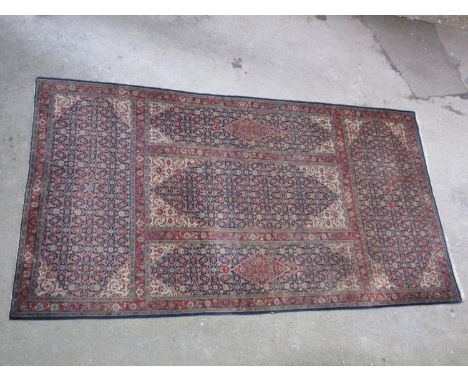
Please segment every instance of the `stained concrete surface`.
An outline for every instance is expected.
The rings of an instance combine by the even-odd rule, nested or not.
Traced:
[[[391,57],[404,54],[414,61],[431,59],[399,47],[407,44],[404,34],[399,43],[393,33],[398,21],[392,18],[373,27],[373,23],[354,17],[165,17],[161,18],[109,17],[0,17],[0,159],[1,176],[0,241],[0,364],[329,364],[338,365],[361,364],[468,364],[468,303],[459,304],[300,312],[257,315],[232,315],[100,320],[8,321],[8,315],[28,163],[35,76],[48,76],[125,83],[211,93],[316,101],[414,110],[417,114],[433,187],[461,288],[468,287],[468,180],[467,176],[468,160],[468,100],[461,96],[447,96],[451,90],[440,84],[439,96],[416,97],[411,88],[411,73],[405,73]],[[447,55],[447,59],[435,75],[421,74],[419,81],[434,82],[434,76],[450,75],[468,65],[466,35],[462,30],[450,29],[440,40],[431,32],[431,41],[438,45],[438,54]],[[390,34],[395,53],[389,54],[378,39],[386,40]]]
[[[396,18],[368,16],[361,18],[369,27],[395,67],[407,81],[415,96],[423,98],[434,96],[464,94],[467,90],[456,67],[449,62],[448,56],[434,25],[429,23],[408,20],[404,18]]]
[[[430,23],[441,25],[446,25],[457,28],[462,29],[468,30],[468,15],[446,15],[442,16],[440,15],[436,15],[414,16],[409,15],[400,17],[405,17],[414,20],[421,20]]]
[[[458,69],[459,74],[467,87],[468,87],[468,30],[462,31],[459,29],[442,25],[437,25],[436,29],[441,40],[446,50],[449,62]]]

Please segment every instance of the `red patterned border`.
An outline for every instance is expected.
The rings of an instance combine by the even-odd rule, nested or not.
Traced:
[[[38,78],[36,86],[35,107],[29,176],[27,185],[20,242],[10,318],[147,316],[156,315],[202,313],[251,312],[343,307],[357,307],[425,303],[456,302],[461,301],[450,263],[428,176],[415,117],[413,112],[288,101],[205,95],[124,85]],[[267,232],[253,233],[249,232],[145,231],[144,159],[147,152],[235,158],[244,158],[260,160],[281,160],[299,162],[340,162],[344,171],[344,186],[347,192],[353,193],[345,145],[342,119],[352,117],[381,119],[404,123],[410,133],[410,143],[420,185],[431,199],[427,207],[427,215],[437,251],[444,255],[440,264],[445,286],[442,290],[426,291],[402,291],[387,293],[374,292],[369,285],[368,264],[363,249],[364,244],[358,228],[360,224],[353,200],[348,205],[348,211],[353,229],[349,232],[284,233]],[[45,146],[48,124],[48,105],[50,92],[130,97],[136,101],[136,138],[134,194],[135,198],[135,224],[134,299],[130,301],[30,301],[28,296],[31,284],[32,258],[37,242],[37,230],[40,191],[36,191],[35,185],[43,180]],[[353,240],[358,257],[362,280],[365,285],[363,293],[316,296],[243,298],[228,298],[152,301],[147,298],[144,241],[161,240],[267,240]],[[318,113],[332,116],[335,122],[339,149],[339,156],[315,156],[288,154],[244,152],[232,150],[194,149],[145,145],[145,103],[148,99],[209,105],[218,105],[266,110],[277,110]]]

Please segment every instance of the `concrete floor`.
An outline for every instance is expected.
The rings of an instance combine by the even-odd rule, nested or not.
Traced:
[[[97,320],[9,321],[8,317],[25,183],[27,174],[35,76],[48,76],[124,83],[212,93],[327,102],[415,110],[418,118],[435,195],[461,289],[468,290],[468,126],[468,31],[397,18],[312,17],[280,17],[230,18],[220,17],[116,18],[0,17],[0,24],[0,160],[1,175],[0,242],[0,364],[321,364],[345,365],[352,364],[468,364],[468,303],[355,310],[333,310],[259,315]]]

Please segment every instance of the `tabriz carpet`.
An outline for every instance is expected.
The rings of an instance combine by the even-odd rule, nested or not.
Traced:
[[[336,105],[209,95],[123,85],[41,78],[37,79],[31,155],[11,313],[11,318],[129,316],[202,313],[251,312],[340,307],[355,307],[460,301],[429,181],[414,112]]]

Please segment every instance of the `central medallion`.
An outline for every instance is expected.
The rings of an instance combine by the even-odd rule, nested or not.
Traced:
[[[235,230],[243,229],[252,230],[283,230],[302,231],[341,230],[346,229],[347,225],[339,166],[333,165],[311,164],[304,165],[279,162],[216,159],[210,158],[186,158],[150,156],[147,163],[149,175],[147,189],[149,194],[148,213],[148,227],[157,229],[172,228]]]
[[[251,282],[260,286],[263,286],[273,281],[288,269],[285,265],[277,261],[274,257],[265,255],[260,253],[258,253],[250,257],[249,257],[232,270],[233,271]]]
[[[243,141],[247,143],[253,144],[257,141],[270,136],[275,136],[280,137],[281,135],[285,136],[285,131],[281,132],[271,127],[268,127],[249,118],[243,118],[245,119],[238,120],[227,126],[225,128],[230,134]]]

